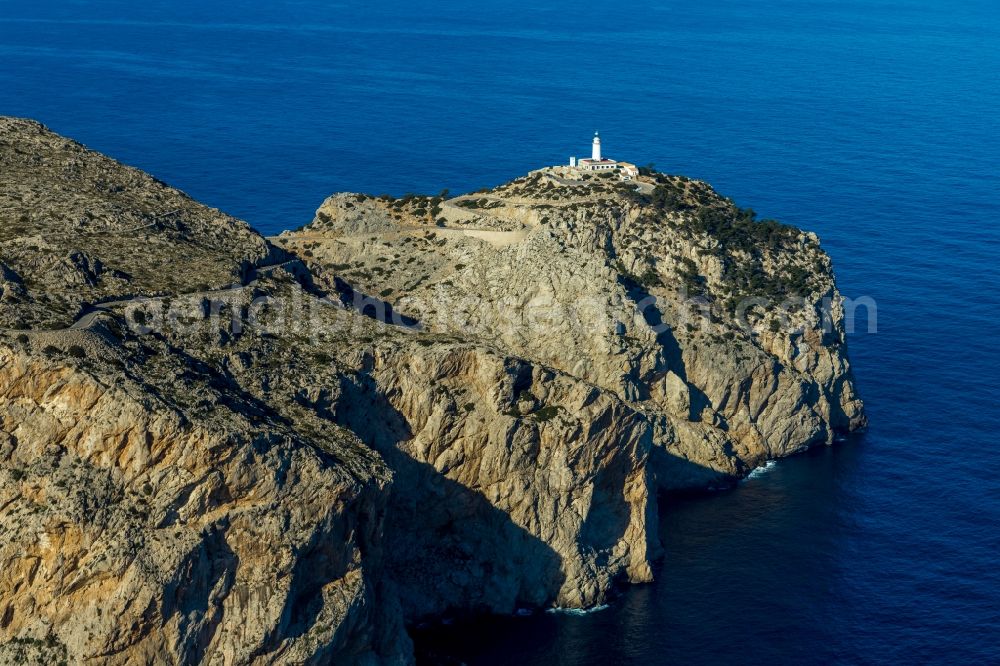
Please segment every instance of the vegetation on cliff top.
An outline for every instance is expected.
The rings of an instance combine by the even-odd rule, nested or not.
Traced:
[[[770,219],[758,219],[755,211],[737,206],[729,199],[720,196],[707,184],[684,177],[655,174],[655,186],[651,195],[635,195],[638,202],[661,216],[666,215],[676,230],[690,238],[704,239],[700,255],[718,258],[722,266],[723,296],[727,310],[732,312],[739,302],[749,298],[762,297],[774,300],[808,296],[819,289],[829,270],[814,236],[806,234],[796,227]],[[705,293],[705,280],[698,274],[695,263],[688,258],[682,272],[688,292]],[[802,250],[808,250],[812,260],[803,264]]]

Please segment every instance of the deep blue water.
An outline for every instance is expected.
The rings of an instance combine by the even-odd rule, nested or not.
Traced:
[[[968,661],[1000,663],[1000,377],[994,332],[1000,320],[1000,8],[986,0],[806,0],[592,3],[557,0],[521,8],[498,0],[437,2],[424,8],[397,0],[336,5],[322,0],[163,3],[0,0],[0,113],[27,116],[145,170],[270,232],[303,224],[326,195],[339,190],[401,193],[474,190],[587,151],[590,133],[600,128],[608,155],[708,180],[740,204],[819,233],[835,264],[841,289],[849,297],[871,296],[878,304],[877,333],[857,332],[849,339],[857,378],[872,424],[868,434],[842,445],[784,461],[729,493],[664,504],[662,532],[667,554],[652,585],[628,589],[610,609],[584,617],[542,615],[463,627],[444,636],[452,655],[474,664],[579,664]]]

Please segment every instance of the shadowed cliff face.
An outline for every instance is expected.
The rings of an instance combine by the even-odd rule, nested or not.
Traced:
[[[386,527],[387,565],[401,592],[404,609],[411,620],[462,609],[508,613],[520,606],[586,607],[604,602],[613,580],[622,577],[635,582],[650,581],[649,557],[654,553],[655,506],[646,470],[651,434],[644,420],[615,397],[564,375],[483,349],[446,345],[434,349],[378,349],[371,370],[344,384],[337,418],[383,454],[395,473]]]
[[[42,661],[405,664],[413,652],[402,625],[453,612],[512,612],[519,607],[585,607],[604,602],[617,581],[648,582],[656,551],[656,492],[726,484],[768,457],[787,454],[864,423],[846,359],[840,305],[826,258],[810,235],[775,227],[764,235],[705,185],[658,175],[643,181],[640,191],[601,179],[573,182],[566,173],[537,172],[488,193],[447,200],[417,197],[396,201],[341,194],[323,204],[313,225],[272,245],[245,226],[143,175],[25,121],[0,118],[0,396],[0,659],[30,653]],[[726,303],[753,286],[784,296],[795,286],[806,294],[779,327],[767,308],[740,321]],[[825,330],[816,304],[826,296],[833,300]]]

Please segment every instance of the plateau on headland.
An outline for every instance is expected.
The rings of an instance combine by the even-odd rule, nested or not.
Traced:
[[[195,202],[178,190],[24,119],[0,120],[0,662],[409,664],[414,657],[405,626],[449,614],[602,605],[619,582],[649,582],[658,550],[656,496],[671,491],[726,486],[762,464],[866,425],[847,356],[843,305],[829,262],[816,235],[755,216],[700,182],[602,158],[539,169],[495,188],[457,196],[335,194],[321,204],[312,223],[267,240],[241,221]]]

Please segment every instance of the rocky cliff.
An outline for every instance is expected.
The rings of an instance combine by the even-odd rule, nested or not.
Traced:
[[[411,652],[394,592],[382,574],[382,533],[391,474],[381,457],[346,430],[308,410],[289,410],[279,399],[269,403],[235,382],[224,360],[235,337],[231,321],[210,333],[175,318],[156,329],[136,323],[148,314],[150,320],[175,298],[244,297],[254,267],[272,260],[273,247],[243,223],[201,205],[148,176],[92,152],[29,121],[0,118],[0,255],[5,281],[0,301],[0,576],[0,663],[406,663]],[[176,334],[186,323],[189,347],[180,347]]]
[[[767,459],[782,456],[816,443],[831,443],[835,434],[864,426],[863,407],[854,392],[844,338],[842,305],[829,262],[815,235],[768,220],[760,221],[701,182],[655,173],[630,182],[550,167],[492,190],[450,199],[438,197],[377,198],[352,194],[336,195],[324,202],[311,226],[280,236],[278,243],[303,257],[329,288],[345,282],[367,294],[378,294],[431,330],[489,343],[611,392],[641,414],[653,432],[652,464],[660,489],[697,487],[741,476]]]
[[[450,613],[602,604],[617,581],[648,582],[656,554],[656,493],[732,482],[769,457],[785,455],[865,424],[847,361],[840,304],[827,257],[813,235],[753,217],[699,182],[651,173],[629,184],[553,168],[535,172],[496,189],[459,197],[335,195],[322,204],[312,225],[267,241],[241,222],[201,205],[168,186],[24,120],[0,120],[0,663],[406,663],[413,658],[403,624]]]

